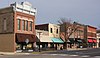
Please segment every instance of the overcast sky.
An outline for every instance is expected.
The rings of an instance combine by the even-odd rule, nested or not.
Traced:
[[[100,23],[100,0],[25,0],[28,1],[31,3],[32,3],[33,7],[36,7],[38,11],[36,12],[38,12],[36,18],[36,24],[47,23],[57,23],[57,21],[61,18],[71,18],[72,20],[83,24],[95,26],[98,27],[96,26],[100,25],[99,21]],[[24,0],[0,0],[0,8],[3,7],[10,6],[8,5],[16,1],[19,3],[23,1],[26,1]]]

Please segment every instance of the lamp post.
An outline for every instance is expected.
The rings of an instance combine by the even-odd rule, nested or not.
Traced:
[[[38,32],[39,36],[39,52],[41,52],[40,49],[40,36],[42,32]]]

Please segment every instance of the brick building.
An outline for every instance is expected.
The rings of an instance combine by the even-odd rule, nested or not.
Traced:
[[[86,25],[85,28],[85,37],[87,40],[88,47],[95,48],[97,44],[96,33],[96,29],[98,28],[88,25]]]
[[[67,47],[70,48],[80,48],[80,46],[85,46],[82,44],[86,42],[83,40],[85,40],[84,36],[85,32],[83,31],[85,31],[84,27],[85,29],[84,25],[76,22],[73,23],[76,24],[78,26],[76,30],[75,29],[75,33],[74,31],[70,36],[67,41]],[[61,24],[60,29],[60,36],[65,42],[65,36],[63,34],[65,33],[64,28]]]
[[[20,4],[19,4],[15,2],[16,3],[12,4],[8,7],[0,9],[0,52],[15,52],[16,50],[16,45],[19,45],[21,50],[22,48],[23,50],[23,46],[27,43],[29,43],[33,45],[34,44],[36,40],[35,39],[35,25],[34,21],[35,23],[36,8],[33,8],[31,4],[28,2],[23,2]]]

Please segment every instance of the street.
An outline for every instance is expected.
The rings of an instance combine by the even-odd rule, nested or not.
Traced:
[[[87,56],[78,56],[72,55],[68,55],[60,54],[62,55],[58,54],[34,54],[36,55],[32,54],[34,55],[30,54],[28,55],[4,55],[0,56],[0,58],[67,58],[65,57],[70,58],[80,58],[89,57]]]
[[[51,52],[47,52],[39,54],[32,54],[34,53],[26,54],[21,54],[7,55],[0,55],[0,58],[100,58],[100,48],[96,49],[92,49],[82,50],[75,50],[69,51],[65,50],[51,51],[53,52],[49,51]]]

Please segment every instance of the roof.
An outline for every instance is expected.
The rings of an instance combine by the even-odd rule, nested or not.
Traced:
[[[100,28],[98,31],[97,29],[97,33],[100,33]]]
[[[96,27],[88,25],[85,26],[90,27],[96,29],[98,29]]]

